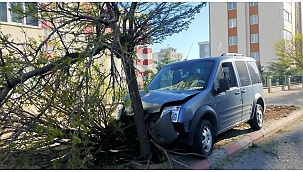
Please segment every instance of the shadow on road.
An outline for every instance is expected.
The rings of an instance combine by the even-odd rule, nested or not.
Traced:
[[[245,128],[243,127],[237,127],[229,130],[215,137],[215,147],[217,147],[217,145],[223,146],[221,145],[225,143],[221,143],[221,142],[232,141],[239,138],[240,137],[245,135],[245,134],[253,132],[254,130],[249,127],[245,126]]]

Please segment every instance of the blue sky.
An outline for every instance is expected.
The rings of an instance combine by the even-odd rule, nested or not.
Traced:
[[[208,41],[209,39],[209,7],[207,3],[207,6],[202,8],[200,12],[196,14],[194,19],[190,25],[188,29],[188,30],[180,32],[179,34],[173,34],[172,36],[168,37],[160,44],[154,44],[152,47],[152,51],[155,52],[159,52],[161,48],[165,48],[169,47],[176,48],[178,53],[183,53],[183,58],[184,58],[188,55],[188,59],[192,59],[199,58],[199,49],[198,42]]]

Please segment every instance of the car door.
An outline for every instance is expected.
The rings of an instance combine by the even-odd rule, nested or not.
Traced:
[[[231,126],[236,123],[241,121],[242,111],[242,107],[241,92],[236,79],[234,69],[232,62],[223,62],[218,70],[216,79],[215,83],[217,84],[219,79],[226,78],[228,79],[231,87],[230,89],[224,92],[219,93],[215,96],[216,106],[216,110],[218,114],[220,121],[220,130],[225,129]]]
[[[251,80],[251,78],[248,71],[247,66],[245,61],[236,61],[235,63],[240,81],[240,87],[242,102],[242,110],[243,112],[241,120],[244,121],[249,119],[251,115],[253,107],[253,98],[254,92]]]

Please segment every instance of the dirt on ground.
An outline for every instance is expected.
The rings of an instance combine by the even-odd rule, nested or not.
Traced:
[[[286,117],[292,112],[295,110],[296,110],[300,108],[293,105],[289,106],[281,105],[268,105],[266,108],[265,115],[264,113],[265,118],[265,122],[273,120],[276,120],[281,118]]]
[[[247,133],[253,132],[248,123],[244,123],[237,126],[230,130],[223,133],[219,135],[215,138],[215,148],[218,148],[232,141],[235,141],[242,137]],[[264,124],[265,126],[270,124],[282,118],[286,117],[294,111],[299,109],[299,107],[292,105],[288,106],[284,105],[267,105],[266,108],[264,116]]]

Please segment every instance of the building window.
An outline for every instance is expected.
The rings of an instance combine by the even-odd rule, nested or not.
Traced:
[[[284,20],[285,20],[291,23],[292,22],[291,18],[292,20],[291,16],[291,13],[290,13],[285,10],[283,10],[284,16]]]
[[[232,18],[234,19],[229,19],[229,28],[232,28],[237,26],[237,23],[236,18]]]
[[[289,31],[284,29],[283,31],[282,29],[281,38],[282,39],[290,40],[292,37],[292,33]]]
[[[228,9],[231,10],[236,9],[236,2],[228,2]]]
[[[38,20],[36,16],[38,15],[38,7],[37,2],[7,2],[9,3],[4,2],[0,2],[0,21],[5,22],[12,22],[22,24],[24,25],[39,26]],[[18,8],[18,10],[20,6],[20,8],[23,12],[30,11],[32,12],[30,14],[26,14],[26,17],[23,17],[18,13],[17,12],[10,10],[15,7]]]
[[[231,36],[233,37],[229,37],[229,45],[237,45],[237,36]]]
[[[251,57],[255,59],[257,61],[259,61],[259,52],[252,52],[251,55]]]
[[[258,5],[258,2],[250,2],[250,6],[254,6]]]
[[[26,16],[25,21],[26,19],[26,25],[28,25],[39,26],[38,21],[38,19],[34,16],[37,15],[38,11],[38,8],[37,3],[33,2],[26,2],[25,5],[26,3],[25,7],[26,5],[26,11],[32,11],[34,12]]]
[[[146,59],[143,60],[143,65],[148,65],[148,60]]]
[[[258,43],[258,33],[254,33],[256,34],[251,34],[251,43]]]
[[[251,15],[250,18],[250,24],[253,25],[258,24],[258,15]]]
[[[11,10],[10,10],[11,20],[12,22],[21,23],[22,25],[23,21],[23,20],[21,16],[17,13]],[[10,2],[10,7],[12,8],[9,9],[12,9],[14,7],[18,7],[19,9],[19,7],[24,10],[23,6],[24,7],[22,2]]]
[[[8,12],[7,7],[7,3],[5,2],[0,2],[0,21],[7,22],[7,10]]]

